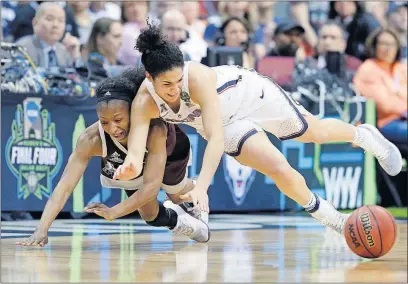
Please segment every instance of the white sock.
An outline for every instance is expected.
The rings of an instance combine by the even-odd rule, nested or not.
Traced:
[[[319,206],[320,202],[318,196],[313,193],[312,194],[309,201],[306,205],[303,206],[306,212],[311,213],[313,213],[319,209]]]

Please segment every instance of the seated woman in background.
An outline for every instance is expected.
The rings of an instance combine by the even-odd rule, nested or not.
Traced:
[[[122,44],[123,28],[122,24],[119,21],[104,17],[99,19],[95,22],[90,35],[85,51],[89,68],[93,77],[95,78],[99,77],[104,78],[116,75],[120,72],[116,66],[123,65],[117,59],[118,54]]]
[[[381,28],[370,35],[366,42],[366,50],[368,58],[359,68],[354,78],[354,82],[358,91],[365,97],[372,99],[376,102],[377,110],[377,123],[380,130],[386,138],[395,143],[407,143],[407,65],[399,62],[401,54],[401,46],[397,36],[392,30]]]
[[[255,58],[253,54],[253,45],[251,42],[250,34],[251,32],[250,26],[246,20],[236,17],[229,17],[223,24],[220,28],[219,32],[220,32],[215,41],[217,46],[237,47],[241,47],[243,50],[243,67],[251,69],[251,68],[255,68]]]

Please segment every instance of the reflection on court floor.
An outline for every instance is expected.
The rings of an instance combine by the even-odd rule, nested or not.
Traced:
[[[212,215],[210,222],[212,233],[212,240],[206,244],[195,243],[183,237],[174,236],[165,229],[148,227],[142,220],[123,219],[110,222],[101,219],[83,220],[56,220],[50,230],[49,244],[43,248],[19,247],[14,245],[16,240],[27,238],[35,228],[38,221],[2,222],[1,233],[1,282],[181,282],[276,282],[280,281],[337,282],[354,282],[358,281],[379,282],[407,282],[407,222],[399,222],[399,240],[393,250],[381,260],[369,261],[355,256],[347,247],[342,237],[324,228],[308,217],[298,217],[262,215]]]

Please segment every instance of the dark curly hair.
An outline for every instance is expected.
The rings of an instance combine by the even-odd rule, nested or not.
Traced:
[[[170,70],[176,67],[184,68],[184,60],[182,52],[176,45],[169,43],[161,32],[160,27],[147,19],[148,27],[142,30],[137,40],[135,48],[142,53],[141,61],[147,71],[153,78],[162,73]]]
[[[95,92],[98,102],[105,101],[112,99],[115,99],[127,101],[130,103],[132,102],[145,77],[145,70],[142,66],[141,68],[131,68],[127,69],[120,75],[114,77],[108,78],[101,82],[97,87]],[[106,96],[109,91],[109,97]]]

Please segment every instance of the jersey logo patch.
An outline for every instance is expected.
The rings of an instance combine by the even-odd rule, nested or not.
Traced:
[[[107,161],[103,169],[101,170],[104,172],[109,176],[113,176],[113,174],[114,174],[116,170],[113,164],[108,161]]]
[[[110,161],[117,163],[122,163],[124,162],[123,159],[120,158],[120,154],[115,151],[109,158]]]
[[[191,100],[190,96],[187,92],[183,91],[182,91],[180,95],[181,100],[183,100],[185,102],[186,106],[190,108],[191,107],[193,106],[191,102]]]

